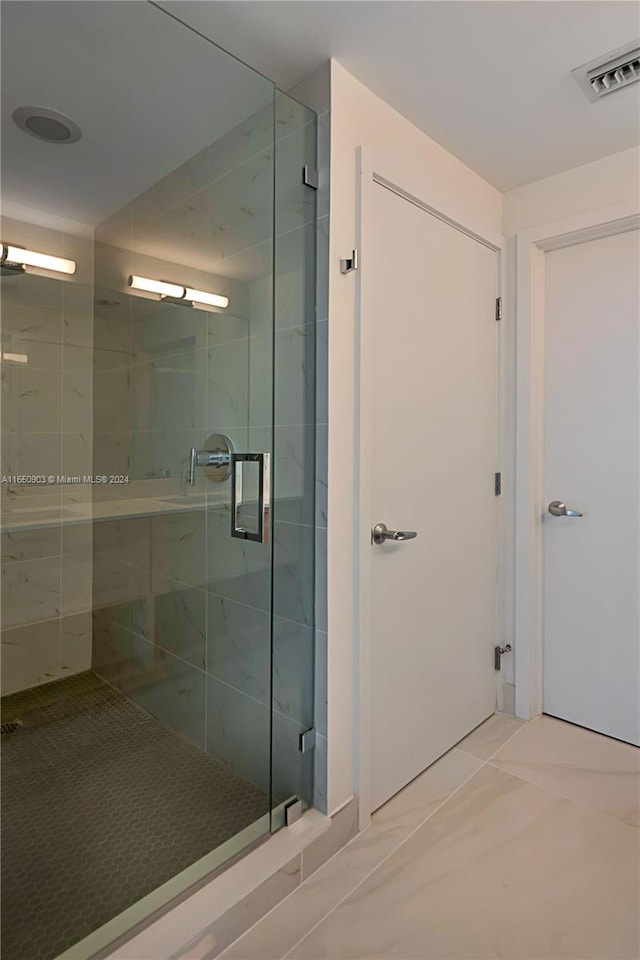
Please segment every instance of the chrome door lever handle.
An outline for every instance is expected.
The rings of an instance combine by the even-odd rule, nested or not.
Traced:
[[[389,530],[384,523],[378,523],[372,529],[371,533],[372,539],[372,543],[381,544],[388,540],[398,542],[412,539],[417,537],[417,531],[399,531]]]
[[[549,503],[548,508],[548,512],[555,517],[581,517],[584,515],[579,511],[567,508],[566,504],[562,501],[554,500]]]

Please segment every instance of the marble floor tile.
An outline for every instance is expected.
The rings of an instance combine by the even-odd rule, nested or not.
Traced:
[[[419,830],[389,857],[304,939],[288,951],[286,958],[348,960],[393,957],[405,960],[473,960],[558,960],[569,957],[584,960],[631,960],[640,954],[640,933],[638,925],[639,866],[637,834],[632,828],[485,764]]]
[[[520,729],[525,726],[523,722],[509,715],[501,713],[496,713],[490,717],[457,744],[457,748],[483,760],[487,760],[500,748]]]
[[[228,960],[275,960],[282,956],[412,834],[464,781],[475,773],[481,765],[479,761],[454,749],[439,760],[375,813],[369,828],[358,836],[319,869],[288,898],[225,951],[221,956]]]
[[[522,731],[492,757],[491,763],[532,783],[631,825],[640,826],[640,750],[633,746],[554,718],[543,716],[524,727]]]

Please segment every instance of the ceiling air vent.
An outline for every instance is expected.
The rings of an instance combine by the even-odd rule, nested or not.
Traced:
[[[633,46],[629,46],[611,52],[572,71],[572,74],[591,100],[595,101],[606,95],[640,80],[640,41]]]

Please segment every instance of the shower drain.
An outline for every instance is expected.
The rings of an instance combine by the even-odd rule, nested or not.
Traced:
[[[14,732],[24,725],[21,720],[16,720],[0,724],[1,733],[2,735],[9,734]]]

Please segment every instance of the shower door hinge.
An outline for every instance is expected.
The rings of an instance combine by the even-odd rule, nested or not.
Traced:
[[[300,734],[299,739],[299,751],[304,754],[309,752],[315,748],[316,744],[316,731],[313,727]]]
[[[511,644],[507,643],[503,648],[499,645],[495,646],[494,651],[494,669],[499,672],[501,668],[501,659],[503,654],[511,652],[512,649]]]
[[[302,799],[295,797],[284,804],[284,818],[285,826],[290,826],[295,822],[301,818],[303,811]]]
[[[496,298],[495,307],[495,321],[501,321],[503,317],[503,300],[501,296]]]
[[[359,251],[356,249],[352,251],[352,258],[341,259],[340,264],[341,274],[347,274],[358,269],[359,267]]]
[[[496,497],[501,495],[502,491],[502,485],[501,472],[496,472],[494,482],[494,491]]]
[[[303,167],[303,181],[304,185],[308,186],[317,191],[319,184],[319,175],[317,169],[305,164]]]

